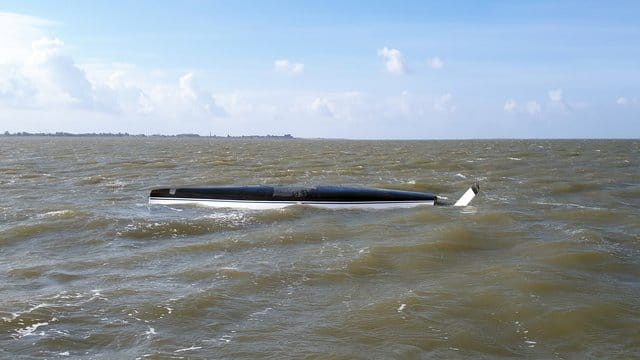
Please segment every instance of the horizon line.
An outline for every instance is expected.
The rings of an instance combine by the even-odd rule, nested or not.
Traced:
[[[568,140],[572,141],[587,140],[640,140],[640,138],[611,137],[605,138],[585,137],[579,138],[555,137],[502,137],[480,138],[356,138],[334,137],[295,137],[290,134],[278,135],[269,134],[265,135],[219,135],[213,134],[207,135],[203,135],[195,133],[155,134],[132,134],[125,132],[112,133],[108,132],[93,133],[49,132],[46,133],[42,132],[33,133],[24,131],[12,133],[5,131],[4,133],[0,133],[0,137],[106,137],[145,137],[168,138],[201,138],[205,139],[209,138],[222,139],[261,139],[316,140],[338,140],[361,141],[488,141],[497,140],[502,141],[525,140],[552,140],[559,141]]]

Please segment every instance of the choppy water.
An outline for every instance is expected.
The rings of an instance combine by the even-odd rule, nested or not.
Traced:
[[[0,358],[276,358],[386,359],[527,357],[534,358],[640,358],[640,141],[350,141],[294,140],[289,141],[113,138],[0,138]],[[147,206],[148,189],[158,186],[246,184],[349,184],[434,192],[455,199],[476,179],[481,181],[481,192],[469,208],[424,208],[378,211],[328,211],[301,207],[275,211],[248,212],[189,207]]]

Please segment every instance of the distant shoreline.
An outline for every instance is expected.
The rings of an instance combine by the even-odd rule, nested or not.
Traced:
[[[242,139],[249,140],[253,139],[260,140],[290,140],[294,139],[315,140],[327,140],[334,141],[338,140],[359,141],[590,141],[594,140],[601,141],[638,141],[640,138],[524,138],[434,138],[430,139],[410,138],[390,138],[386,139],[366,138],[299,138],[295,137],[290,134],[278,135],[238,135],[234,136],[230,135],[222,136],[213,134],[209,135],[192,134],[188,133],[180,134],[153,134],[149,135],[145,134],[113,133],[70,133],[66,132],[46,133],[37,133],[21,132],[11,133],[5,130],[4,134],[0,132],[0,138],[22,138],[53,137],[62,138],[66,137],[83,138],[154,138],[184,138],[207,139]]]
[[[104,137],[108,138],[115,137],[130,137],[153,138],[206,138],[229,139],[295,139],[291,134],[279,135],[248,135],[234,136],[228,135],[224,136],[214,135],[205,136],[197,134],[191,134],[187,133],[183,134],[168,135],[164,134],[154,134],[150,135],[142,134],[116,133],[70,133],[66,132],[46,133],[35,133],[23,132],[11,133],[7,131],[3,133],[0,133],[0,137]]]

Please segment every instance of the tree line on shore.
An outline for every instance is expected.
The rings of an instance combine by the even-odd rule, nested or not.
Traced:
[[[1,136],[10,137],[169,137],[192,138],[231,138],[254,139],[291,139],[295,138],[291,134],[279,135],[252,135],[230,136],[231,135],[222,136],[214,135],[204,136],[197,134],[193,134],[189,133],[169,135],[163,134],[154,134],[150,135],[140,134],[132,134],[119,132],[117,133],[76,133],[62,132],[48,133],[38,132],[40,133],[20,132],[10,133],[9,131],[5,131]]]

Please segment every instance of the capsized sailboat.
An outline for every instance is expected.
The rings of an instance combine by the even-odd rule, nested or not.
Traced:
[[[151,190],[148,203],[153,204],[173,205],[178,204],[194,204],[217,208],[228,208],[257,210],[280,209],[290,206],[308,206],[329,209],[379,209],[408,208],[427,205],[452,205],[446,202],[445,198],[429,193],[362,187],[325,185],[315,186],[284,186],[251,185],[247,186],[224,186],[177,188],[160,188]],[[474,183],[452,206],[467,206],[479,191],[479,183]]]

